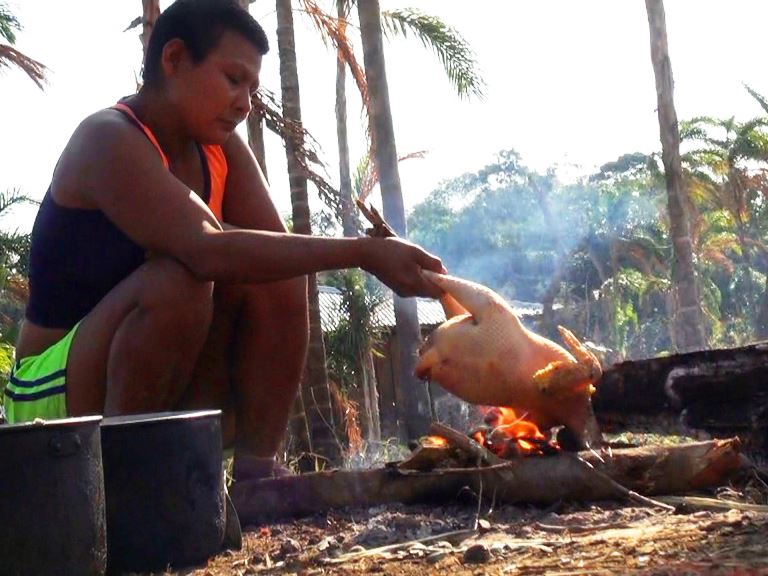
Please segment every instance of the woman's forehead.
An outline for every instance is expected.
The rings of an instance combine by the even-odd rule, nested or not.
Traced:
[[[216,46],[210,53],[222,58],[234,59],[248,61],[252,63],[261,63],[261,54],[257,47],[252,44],[246,37],[237,32],[228,30],[223,32]]]

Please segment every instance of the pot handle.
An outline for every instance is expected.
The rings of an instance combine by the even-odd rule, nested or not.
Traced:
[[[53,456],[58,457],[66,457],[78,453],[81,447],[81,441],[79,435],[72,433],[64,433],[58,432],[51,437],[48,444],[49,453]]]

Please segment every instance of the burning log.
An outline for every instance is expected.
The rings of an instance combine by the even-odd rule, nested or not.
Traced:
[[[599,455],[587,452],[578,455],[614,482],[597,481],[594,472],[572,454],[521,458],[483,467],[435,469],[427,472],[404,469],[396,465],[370,470],[338,470],[262,480],[251,484],[241,502],[248,502],[238,510],[242,524],[257,524],[281,518],[303,516],[349,506],[372,506],[388,503],[443,503],[453,501],[468,489],[477,494],[492,494],[497,503],[521,503],[547,505],[560,501],[594,501],[626,498],[616,488],[616,483],[642,495],[679,494],[723,484],[745,465],[737,438],[683,445],[617,449],[602,462]]]

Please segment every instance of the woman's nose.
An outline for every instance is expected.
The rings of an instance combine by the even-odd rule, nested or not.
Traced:
[[[249,90],[242,90],[238,92],[235,104],[237,108],[242,114],[244,118],[249,114],[252,108],[251,94]]]

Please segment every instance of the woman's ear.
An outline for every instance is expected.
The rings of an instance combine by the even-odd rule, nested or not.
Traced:
[[[180,38],[173,38],[164,45],[161,55],[161,67],[165,77],[171,76],[180,69],[181,65],[184,63],[188,56],[186,45]]]

